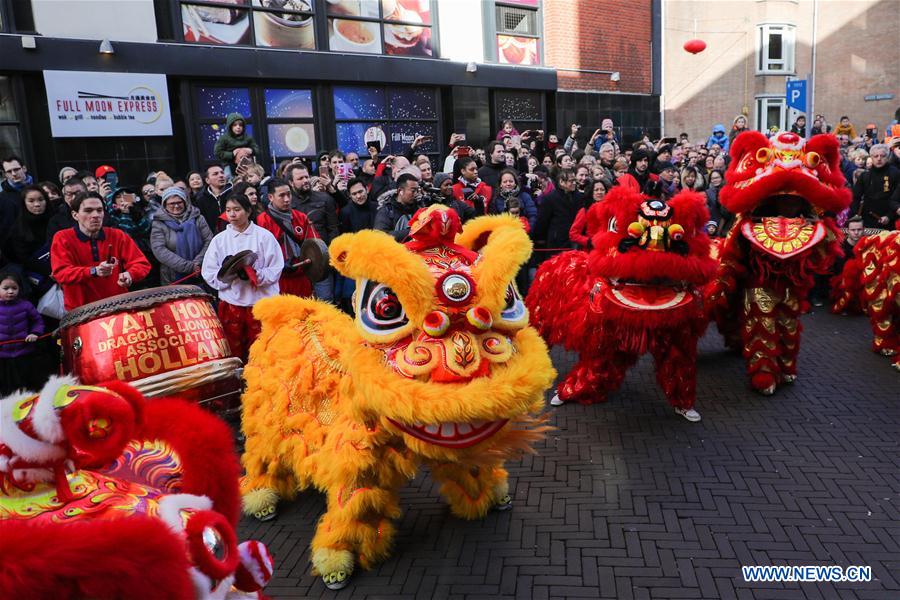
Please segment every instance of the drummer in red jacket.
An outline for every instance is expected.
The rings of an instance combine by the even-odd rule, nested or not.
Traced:
[[[315,239],[320,237],[305,213],[291,208],[292,196],[290,185],[283,179],[274,178],[268,182],[268,207],[256,218],[256,224],[272,233],[281,247],[285,263],[285,267],[279,282],[280,293],[306,297],[312,297],[313,288],[312,283],[306,275],[302,267],[290,265],[298,263],[301,245],[305,239]]]
[[[72,214],[77,224],[72,228],[59,231],[53,238],[50,254],[53,279],[62,287],[65,310],[72,310],[85,304],[123,293],[134,283],[143,279],[150,271],[151,265],[132,239],[121,230],[103,226],[104,214],[104,202],[98,193],[78,194],[71,204]]]

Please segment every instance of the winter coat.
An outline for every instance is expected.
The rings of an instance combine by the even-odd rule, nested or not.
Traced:
[[[160,281],[162,285],[166,285],[200,269],[205,254],[213,235],[206,221],[198,208],[188,203],[185,213],[179,219],[162,210],[154,215],[151,226],[150,243],[152,253],[160,263]],[[177,242],[179,233],[167,225],[165,221],[177,221],[181,223],[189,219],[194,219],[198,231],[203,241],[202,249],[193,260],[188,260],[181,257],[176,253]]]
[[[0,301],[0,341],[23,339],[31,334],[40,335],[44,332],[44,323],[41,316],[30,302],[19,298],[9,301]],[[33,343],[24,342],[12,344],[5,344],[0,347],[0,358],[12,358],[32,353],[36,347]]]
[[[521,206],[521,214],[528,222],[528,231],[534,228],[537,217],[537,208],[531,196],[525,192],[521,191],[514,195],[519,199]],[[500,193],[490,205],[490,213],[495,214],[506,212],[506,198]]]
[[[376,212],[375,203],[368,201],[361,205],[352,202],[342,209],[340,215],[340,233],[355,233],[365,229],[373,229]]]
[[[872,228],[876,227],[890,229],[897,218],[897,212],[900,208],[900,170],[888,164],[880,168],[873,168],[862,174],[853,187],[853,202],[851,206],[851,214],[863,216],[864,226]],[[887,225],[880,223],[879,218],[885,216],[889,217]]]
[[[51,270],[49,256],[49,240],[47,236],[47,226],[50,220],[49,206],[42,215],[35,215],[29,212],[23,207],[9,237],[8,244],[11,260],[23,266],[26,272],[37,274],[44,277],[49,277]]]
[[[708,150],[714,144],[718,144],[723,152],[727,152],[729,148],[729,139],[725,132],[725,127],[721,124],[717,124],[713,129],[713,135],[709,136],[705,145]]]
[[[232,189],[232,184],[227,184],[218,195],[214,194],[208,186],[199,194],[194,202],[194,206],[199,209],[207,224],[211,232],[217,229],[217,220],[221,212],[224,211],[224,204],[225,200]],[[157,212],[162,212],[161,207]]]
[[[51,217],[47,225],[47,239],[51,241],[57,232],[74,227],[78,224],[72,216],[72,209],[64,202],[59,208],[57,213]]]
[[[305,213],[323,241],[328,245],[339,234],[338,219],[338,210],[334,198],[326,192],[311,191],[301,196],[295,193],[292,202],[292,208]]]
[[[535,226],[532,232],[533,239],[539,242],[544,242],[545,248],[571,248],[572,245],[569,238],[569,232],[580,208],[584,207],[583,196],[578,192],[567,193],[557,189],[545,197],[538,211]],[[545,258],[549,257],[549,253],[543,253]]]
[[[401,241],[408,236],[409,228],[408,223],[412,216],[421,206],[418,202],[408,205],[400,203],[397,199],[398,190],[390,190],[378,197],[378,208],[374,222],[374,229],[394,235],[395,239]]]
[[[234,150],[238,148],[250,148],[254,157],[260,157],[260,150],[258,145],[252,137],[247,134],[246,127],[246,119],[238,112],[228,114],[226,121],[226,126],[225,130],[218,139],[215,145],[214,153],[219,160],[230,164],[234,164]],[[234,122],[239,120],[243,121],[245,125],[244,132],[239,136],[235,136],[232,132],[231,128]]]

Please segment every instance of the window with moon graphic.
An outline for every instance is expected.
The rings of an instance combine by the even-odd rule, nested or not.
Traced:
[[[261,145],[268,141],[268,156],[278,160],[289,157],[316,155],[317,149],[313,105],[313,94],[311,89],[249,88],[233,88],[197,86],[195,90],[196,115],[199,123],[202,155],[206,161],[214,160],[214,146],[219,136],[224,132],[227,115],[236,112],[243,116],[247,125],[247,132]],[[265,112],[261,117],[253,113],[254,107],[262,106]],[[265,130],[265,141],[258,136],[259,127]]]

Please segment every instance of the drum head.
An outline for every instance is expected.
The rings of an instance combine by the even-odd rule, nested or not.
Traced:
[[[329,259],[328,248],[323,240],[315,238],[305,239],[301,246],[299,260],[305,263],[303,268],[306,275],[314,284],[325,279],[328,273]]]
[[[134,291],[125,293],[100,300],[84,305],[67,313],[60,322],[61,329],[73,326],[111,314],[141,310],[174,300],[193,297],[211,300],[211,296],[195,285],[174,285]]]
[[[228,283],[232,282],[238,278],[238,274],[242,271],[245,266],[253,265],[257,259],[257,254],[250,250],[243,250],[225,260],[217,274],[217,278],[224,283]]]

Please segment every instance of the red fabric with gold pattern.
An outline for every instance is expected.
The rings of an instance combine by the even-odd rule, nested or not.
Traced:
[[[851,198],[841,173],[837,139],[829,135],[819,135],[806,140],[793,133],[781,133],[770,139],[757,132],[745,132],[737,137],[731,149],[731,160],[719,199],[725,209],[736,215],[735,224],[720,249],[718,270],[715,281],[707,290],[707,308],[729,347],[743,352],[752,388],[767,394],[773,393],[778,385],[795,381],[801,326],[797,318],[808,309],[807,298],[816,276],[827,274],[839,253],[842,235],[835,223],[834,214],[849,206]]]

